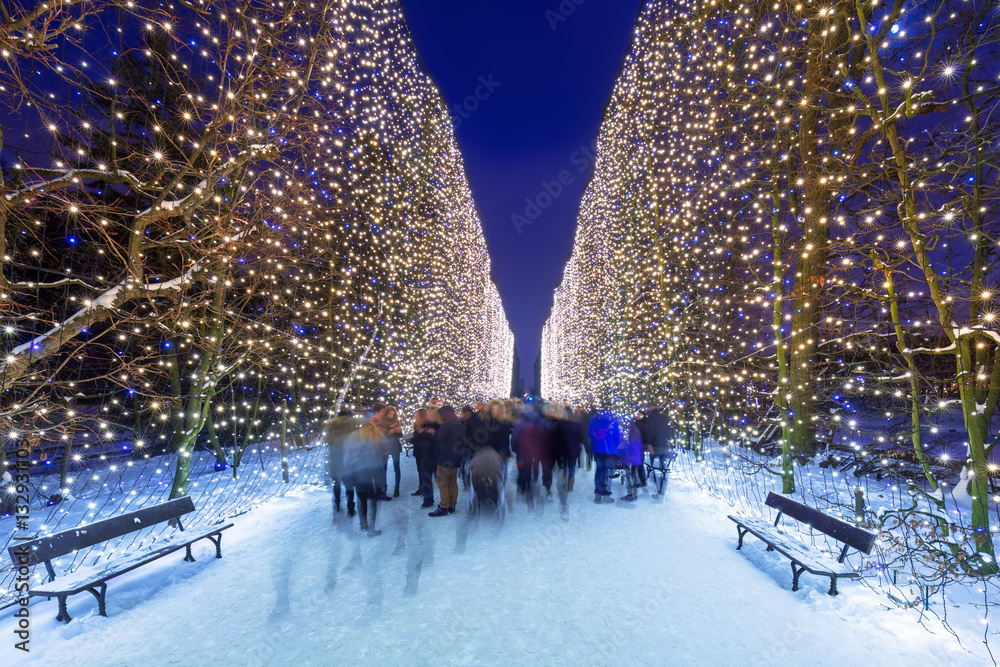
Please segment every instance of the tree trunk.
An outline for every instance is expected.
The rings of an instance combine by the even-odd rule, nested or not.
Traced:
[[[282,418],[280,436],[280,449],[282,478],[284,483],[288,483],[290,480],[287,459],[287,407],[282,411]]]
[[[170,497],[172,499],[187,495],[192,455],[199,434],[210,416],[211,402],[219,376],[213,374],[213,367],[219,358],[223,321],[222,317],[209,318],[212,323],[205,332],[204,339],[213,341],[213,345],[204,351],[196,369],[188,400],[188,408],[185,412],[185,428],[177,445],[177,459]],[[209,314],[222,312],[227,290],[224,286],[229,272],[221,267],[217,272],[218,280]]]
[[[773,260],[773,285],[772,306],[775,352],[778,370],[777,382],[775,389],[775,401],[779,410],[781,433],[782,461],[782,494],[791,494],[795,493],[792,417],[789,412],[789,382],[787,346],[783,332],[784,326],[784,244],[785,234],[781,228],[780,215],[781,210],[780,181],[780,174],[776,168],[773,172],[771,225]],[[772,159],[777,165],[777,149],[772,154]]]
[[[960,394],[969,446],[969,455],[966,465],[970,474],[968,489],[971,499],[971,520],[977,552],[983,556],[982,574],[992,574],[998,571],[996,563],[991,531],[989,508],[988,470],[987,466],[988,460],[987,442],[989,437],[989,418],[992,411],[978,409],[975,393],[976,376],[971,364],[974,353],[972,348],[973,340],[970,336],[963,336],[957,345],[958,351],[957,359]]]
[[[206,424],[210,442],[213,448],[216,458],[216,463],[226,463],[226,456],[224,451],[218,440],[211,414],[210,413]]]
[[[257,374],[256,390],[249,414],[247,426],[242,443],[236,442],[233,458],[232,473],[234,479],[238,478],[238,469],[241,463],[245,450],[252,442],[254,435],[254,424],[255,418],[259,412],[260,398],[262,390],[262,374]]]
[[[803,182],[802,210],[797,212],[802,222],[803,231],[793,296],[792,326],[790,331],[789,408],[790,441],[789,449],[793,456],[812,456],[815,452],[816,389],[815,384],[821,304],[820,300],[824,292],[828,258],[830,199],[821,164],[818,142],[820,97],[823,93],[823,58],[826,40],[817,26],[810,26],[806,57],[806,71],[803,91],[804,103],[799,121],[800,175]]]

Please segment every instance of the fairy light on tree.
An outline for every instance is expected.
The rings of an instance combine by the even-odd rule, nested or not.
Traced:
[[[248,0],[206,5],[166,4],[150,7],[100,1],[55,3],[6,15],[0,27],[0,92],[17,129],[0,138],[4,170],[0,216],[4,336],[0,372],[3,422],[73,452],[85,430],[99,450],[128,429],[138,456],[177,453],[171,496],[189,493],[191,460],[199,441],[214,449],[220,468],[243,461],[246,449],[275,440],[284,452],[313,443],[320,423],[339,403],[357,408],[385,398],[410,411],[432,398],[466,401],[506,395],[514,343],[491,273],[485,242],[444,102],[420,64],[398,5],[389,1],[276,3]],[[286,482],[298,473],[283,464]]]
[[[776,476],[784,493],[796,492],[804,477],[802,463],[853,461],[880,477],[892,469],[914,481],[908,490],[915,507],[929,506],[927,531],[954,531],[939,490],[948,464],[968,452],[961,479],[972,509],[960,554],[949,546],[934,554],[958,572],[985,574],[995,570],[992,533],[998,517],[988,492],[992,446],[987,427],[1000,412],[1000,340],[996,312],[998,236],[996,158],[998,146],[997,14],[974,3],[720,2],[695,0],[681,3],[648,2],[637,21],[634,38],[601,127],[596,171],[582,202],[574,248],[543,334],[543,390],[545,397],[611,408],[624,415],[655,402],[668,405],[686,443],[696,449],[709,434],[733,464]],[[941,424],[959,416],[964,437],[950,445],[941,444]],[[777,458],[757,464],[752,456],[777,449]]]

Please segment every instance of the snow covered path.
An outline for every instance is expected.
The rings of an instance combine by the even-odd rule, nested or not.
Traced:
[[[205,665],[432,665],[447,664],[620,665],[635,662],[669,665],[831,665],[858,664],[985,665],[990,663],[979,644],[965,651],[939,629],[935,636],[918,627],[911,616],[881,608],[873,594],[846,580],[838,598],[826,596],[827,581],[804,574],[804,590],[791,593],[789,565],[753,541],[741,552],[735,552],[735,528],[725,517],[727,506],[674,480],[663,504],[644,496],[635,504],[593,505],[591,476],[584,471],[569,501],[569,521],[561,521],[558,503],[537,503],[532,511],[520,500],[502,528],[487,521],[472,525],[465,540],[460,515],[430,519],[409,494],[416,486],[412,459],[404,459],[403,497],[380,505],[379,526],[385,533],[376,539],[357,538],[357,520],[342,515],[332,525],[329,493],[317,489],[274,501],[236,519],[236,527],[225,534],[222,561],[211,558],[209,544],[196,548],[197,564],[183,563],[179,554],[110,582],[108,619],[98,617],[93,598],[79,594],[69,605],[75,621],[65,626],[55,621],[55,601],[33,604],[31,657],[12,649],[10,609],[0,618],[0,664],[114,666]]]

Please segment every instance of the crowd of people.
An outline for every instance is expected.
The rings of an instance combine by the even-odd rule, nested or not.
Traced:
[[[646,454],[652,466],[664,468],[673,445],[674,432],[669,417],[657,407],[623,422],[609,411],[583,411],[552,403],[493,400],[486,404],[467,405],[456,411],[453,406],[436,404],[416,410],[407,440],[418,471],[418,488],[409,495],[421,497],[430,517],[442,517],[456,513],[460,481],[469,494],[469,508],[475,512],[490,506],[503,516],[509,504],[505,492],[509,474],[516,474],[516,493],[530,505],[538,498],[551,502],[555,480],[565,512],[565,494],[574,491],[577,469],[594,470],[594,503],[615,502],[611,497],[611,480],[623,474],[629,492],[621,500],[632,503],[647,486]],[[358,515],[361,529],[371,538],[382,533],[376,527],[378,503],[400,498],[400,462],[404,444],[404,430],[396,407],[377,402],[362,416],[345,409],[323,424],[322,440],[329,447],[329,471],[333,484],[333,513],[342,512],[342,497],[346,498],[347,516]],[[654,497],[662,497],[665,475],[660,475]],[[393,462],[393,493],[389,495],[389,459]]]

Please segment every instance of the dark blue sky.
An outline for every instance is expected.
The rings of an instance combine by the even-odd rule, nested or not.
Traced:
[[[465,103],[461,113],[455,112],[457,136],[483,225],[492,261],[493,271],[520,352],[526,389],[532,388],[532,365],[539,351],[541,331],[572,246],[579,201],[591,174],[590,152],[615,80],[626,53],[641,0],[575,0],[512,0],[402,0],[403,10],[423,61],[450,108]],[[547,207],[528,211],[535,219],[526,218],[527,198]],[[520,231],[511,216],[522,215]],[[551,192],[563,191],[548,199],[543,181]],[[557,184],[562,171],[565,185]]]

